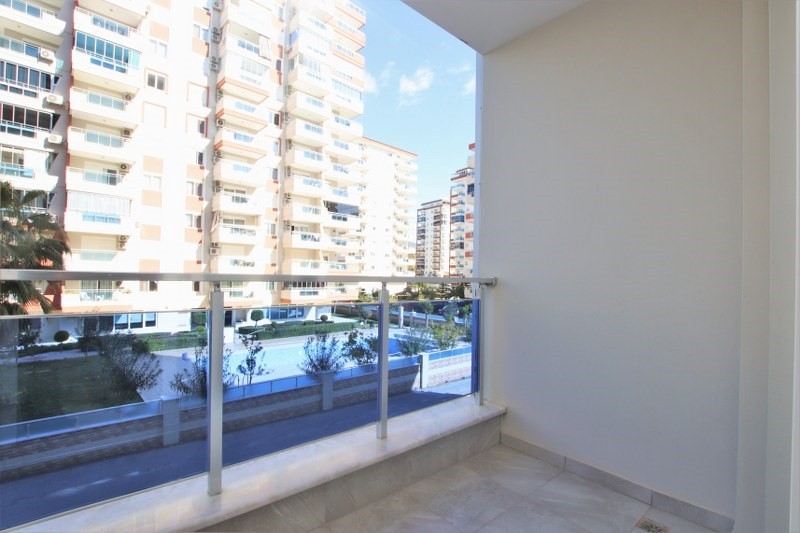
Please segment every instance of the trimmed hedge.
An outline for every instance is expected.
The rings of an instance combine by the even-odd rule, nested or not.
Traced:
[[[145,334],[136,336],[146,341],[149,351],[153,352],[158,351],[174,349],[193,348],[199,345],[201,336],[194,332],[186,332],[174,335],[152,334]]]
[[[309,336],[318,333],[332,333],[345,331],[349,331],[355,328],[357,324],[355,322],[335,323],[325,323],[313,321],[293,321],[280,324],[276,323],[274,328],[257,328],[250,326],[239,327],[238,334],[253,334],[255,329],[261,330],[256,332],[256,340],[267,340],[290,337]]]

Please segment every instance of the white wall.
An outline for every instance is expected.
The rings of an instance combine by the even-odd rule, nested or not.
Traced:
[[[753,254],[767,237],[755,227],[743,227],[743,136],[742,5],[731,0],[694,1],[611,0],[588,3],[484,57],[483,115],[480,136],[480,273],[501,280],[487,295],[487,398],[510,406],[502,431],[729,517],[734,515],[736,496],[739,372],[742,331],[743,250]],[[768,186],[768,172],[758,154],[748,161],[748,187],[759,192]],[[746,290],[761,296],[764,263],[754,263]],[[744,338],[760,347],[764,337],[756,324]],[[745,230],[753,241],[743,244]]]

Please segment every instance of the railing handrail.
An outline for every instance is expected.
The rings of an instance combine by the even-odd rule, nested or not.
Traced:
[[[182,281],[217,282],[224,281],[269,282],[312,281],[358,283],[356,282],[383,283],[470,284],[478,284],[484,286],[495,286],[498,278],[488,277],[378,276],[350,275],[302,275],[256,274],[196,273],[168,273],[80,271],[18,269],[0,269],[0,281],[35,281],[44,279],[50,281],[103,280],[168,281]]]

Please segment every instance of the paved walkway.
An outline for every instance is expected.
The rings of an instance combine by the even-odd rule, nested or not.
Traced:
[[[40,518],[204,472],[207,464],[205,440],[190,442],[81,465],[9,482],[0,481],[0,530]],[[369,424],[377,419],[377,405],[374,401],[279,421],[223,434],[224,464],[232,464]],[[432,391],[416,391],[389,397],[389,416],[396,416],[459,397],[456,393]],[[459,385],[447,384],[451,390]]]

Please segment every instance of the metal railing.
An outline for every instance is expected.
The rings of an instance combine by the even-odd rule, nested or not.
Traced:
[[[387,439],[388,433],[389,369],[410,364],[408,360],[389,361],[389,339],[390,305],[388,284],[471,284],[473,297],[471,320],[475,326],[472,330],[472,341],[477,357],[473,358],[472,388],[478,403],[483,403],[481,370],[482,366],[480,303],[484,287],[496,284],[495,278],[373,277],[358,275],[316,276],[203,273],[194,274],[176,273],[105,272],[32,270],[9,270],[0,270],[0,281],[41,281],[60,282],[90,280],[177,282],[209,282],[212,288],[207,309],[207,328],[209,352],[206,421],[208,456],[208,493],[212,495],[222,492],[222,470],[223,402],[226,394],[223,386],[224,360],[225,294],[221,288],[222,284],[256,282],[280,284],[288,282],[325,283],[376,283],[381,286],[378,303],[373,305],[377,315],[379,347],[376,367],[378,416],[376,431],[378,439]],[[299,376],[267,384],[247,385],[260,389],[266,387],[272,390],[299,386],[299,380],[308,381],[314,378]],[[107,412],[83,414],[82,424],[123,414],[123,408]],[[359,373],[366,373],[370,369],[346,369],[339,378],[344,378]],[[0,321],[17,319],[19,317],[0,316]],[[68,424],[78,423],[78,417],[72,417]],[[156,407],[134,408],[149,411]]]

